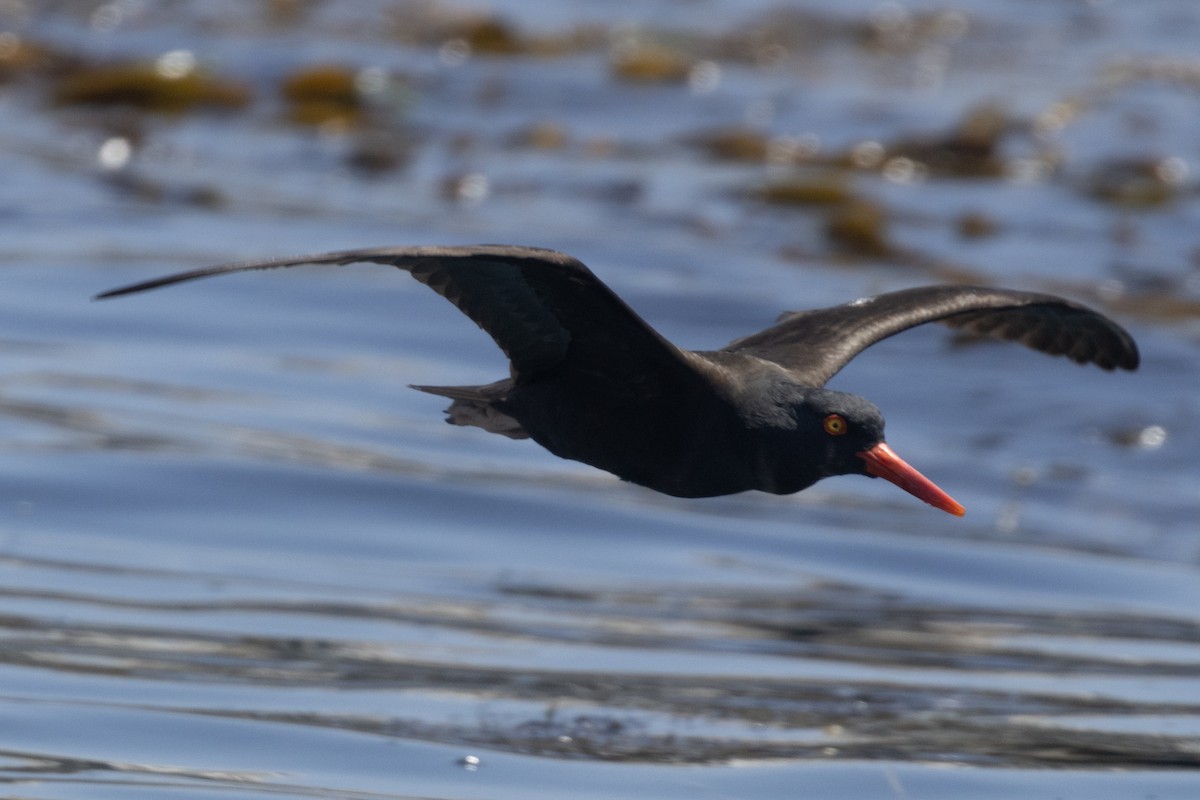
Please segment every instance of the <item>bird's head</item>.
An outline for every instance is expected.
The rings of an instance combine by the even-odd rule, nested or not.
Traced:
[[[797,387],[777,405],[776,421],[791,429],[786,437],[772,438],[785,448],[774,451],[772,460],[783,491],[796,491],[823,478],[838,475],[857,474],[883,478],[927,503],[957,516],[963,515],[964,508],[928,479],[898,456],[884,441],[884,419],[878,408],[864,398],[852,394],[828,390]],[[791,488],[799,480],[803,486]]]

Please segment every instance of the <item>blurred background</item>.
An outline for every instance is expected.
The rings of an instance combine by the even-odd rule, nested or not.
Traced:
[[[1185,0],[1032,0],[929,2],[732,0],[413,2],[398,0],[0,0],[0,795],[18,797],[768,798],[1195,797],[1200,789],[1200,196],[1200,6]],[[792,498],[752,494],[691,502],[662,497],[523,443],[442,424],[442,401],[406,384],[482,383],[505,376],[505,358],[446,301],[395,270],[368,265],[240,275],[97,304],[90,296],[118,285],[217,262],[368,246],[483,242],[544,245],[577,255],[662,333],[685,347],[712,348],[769,324],[778,313],[931,282],[984,283],[1063,294],[1110,314],[1131,330],[1144,353],[1139,373],[1109,374],[1013,346],[967,341],[931,325],[868,350],[831,384],[872,398],[888,416],[890,444],[969,509],[960,521],[881,482],[838,477]]]

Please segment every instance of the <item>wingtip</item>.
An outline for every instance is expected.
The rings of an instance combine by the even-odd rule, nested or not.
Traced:
[[[112,298],[127,293],[121,288],[109,290],[91,296],[91,301],[98,301]]]
[[[1141,360],[1139,349],[1132,337],[1126,333],[1121,339],[1121,345],[1112,358],[1103,363],[1095,362],[1102,368],[1108,371],[1122,370],[1133,372],[1140,368]]]
[[[1130,337],[1129,344],[1129,351],[1120,365],[1122,369],[1129,371],[1136,371],[1140,366],[1141,361],[1139,349],[1134,341]]]
[[[121,286],[102,292],[94,296],[92,300],[103,300],[155,289],[174,284],[188,281],[214,273],[213,268],[160,277]]]
[[[162,281],[149,281],[119,287],[102,292],[95,295],[91,298],[93,301],[109,299],[139,292],[153,288]]]

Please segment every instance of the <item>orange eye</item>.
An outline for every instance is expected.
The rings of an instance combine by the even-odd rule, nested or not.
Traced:
[[[830,414],[824,420],[823,424],[825,432],[832,436],[840,436],[848,433],[848,425],[844,418],[837,414]]]

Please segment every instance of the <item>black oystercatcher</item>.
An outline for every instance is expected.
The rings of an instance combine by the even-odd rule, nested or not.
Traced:
[[[113,297],[222,273],[313,264],[381,263],[404,269],[454,304],[493,338],[511,361],[510,377],[483,386],[413,388],[452,399],[447,420],[516,438],[531,438],[559,457],[581,461],[660,492],[679,497],[715,496],[753,490],[789,495],[832,475],[859,474],[884,478],[924,501],[957,516],[964,508],[899,457],[884,443],[882,413],[864,398],[822,387],[863,348],[913,326],[935,321],[972,333],[1021,342],[1036,350],[1109,369],[1136,369],[1140,356],[1128,332],[1099,313],[1053,295],[971,286],[936,286],[897,291],[829,308],[786,313],[772,326],[714,351],[686,351],[665,340],[578,260],[559,251],[519,246],[484,246],[379,248],[221,265],[160,278],[105,292],[97,297]]]

